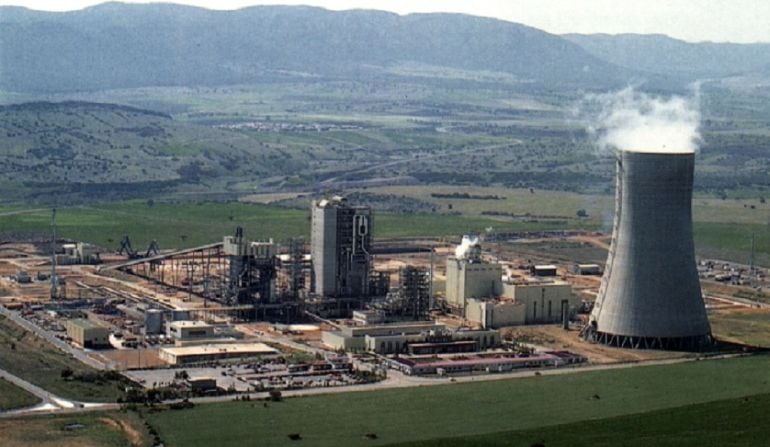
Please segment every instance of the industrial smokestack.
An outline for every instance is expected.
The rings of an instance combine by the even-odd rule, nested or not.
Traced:
[[[585,333],[588,338],[606,344],[621,347],[659,349],[696,349],[710,343],[710,328],[701,291],[694,255],[691,208],[694,162],[694,153],[668,153],[617,151],[617,181],[614,229],[606,267],[599,293]]]

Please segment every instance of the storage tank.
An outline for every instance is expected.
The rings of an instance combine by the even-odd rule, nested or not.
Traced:
[[[144,324],[145,330],[145,334],[158,334],[162,332],[163,311],[159,309],[147,309],[145,313]]]
[[[694,153],[667,153],[619,151],[617,155],[617,176],[614,229],[606,267],[597,299],[584,334],[590,339],[606,344],[621,347],[659,349],[697,349],[710,343],[711,335],[695,262],[691,211],[694,159]]]

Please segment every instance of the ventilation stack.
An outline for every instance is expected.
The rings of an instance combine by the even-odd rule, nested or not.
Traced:
[[[588,339],[609,345],[628,348],[692,350],[702,348],[711,342],[710,328],[701,291],[694,253],[691,209],[694,163],[694,153],[664,153],[619,151],[617,157],[617,180],[614,229],[606,267],[597,299],[585,332]]]

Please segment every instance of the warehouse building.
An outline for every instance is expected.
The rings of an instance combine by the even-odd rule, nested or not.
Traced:
[[[74,319],[66,322],[65,326],[68,336],[77,344],[85,348],[97,348],[110,347],[109,337],[110,333],[109,329],[98,324],[90,320],[84,319]]]
[[[160,359],[171,365],[180,365],[196,363],[203,363],[229,359],[260,358],[276,358],[280,353],[275,349],[263,343],[234,343],[232,344],[209,344],[196,346],[174,347],[164,347],[159,350],[159,355]]]

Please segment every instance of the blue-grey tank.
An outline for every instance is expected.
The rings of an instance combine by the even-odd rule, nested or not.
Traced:
[[[705,308],[695,261],[692,228],[692,195],[694,164],[694,153],[662,153],[619,151],[617,155],[617,184],[615,204],[616,210],[613,233],[608,259],[598,296],[590,317],[586,334],[595,341],[620,347],[667,349],[696,349],[711,342],[710,327]]]

